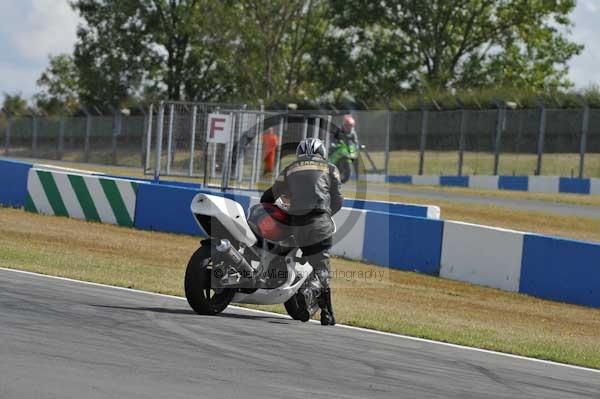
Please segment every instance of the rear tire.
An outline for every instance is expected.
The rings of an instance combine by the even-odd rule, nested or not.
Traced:
[[[211,289],[211,275],[212,271],[211,260],[212,245],[204,245],[195,252],[188,263],[185,276],[185,292],[188,303],[195,312],[202,315],[215,315],[223,311],[230,303],[235,293],[233,289],[225,289],[215,290]]]
[[[310,318],[309,312],[307,311],[305,306],[302,306],[299,302],[298,297],[302,294],[297,293],[285,302],[284,306],[287,312],[294,320],[298,320],[303,322],[307,322]]]
[[[340,179],[342,183],[346,183],[350,178],[352,171],[352,163],[349,159],[345,158],[339,162],[337,166],[340,173]]]

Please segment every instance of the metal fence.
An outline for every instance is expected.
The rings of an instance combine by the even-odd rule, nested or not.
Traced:
[[[340,125],[344,114],[352,113],[356,120],[359,139],[366,147],[363,157],[366,171],[396,175],[434,174],[449,175],[497,174],[504,175],[554,175],[584,177],[600,177],[600,109],[554,109],[542,107],[535,109],[448,110],[392,111],[269,111],[238,105],[168,102],[147,106],[140,115],[86,115],[70,117],[0,117],[0,141],[4,154],[18,157],[62,160],[144,168],[147,174],[203,177],[208,181],[249,182],[253,185],[272,180],[274,176],[291,158],[287,156],[302,137],[313,136],[329,141],[331,129]],[[231,145],[206,143],[207,116],[214,112],[230,114],[233,119],[233,140]],[[270,127],[280,136],[276,171],[264,174],[262,133]]]

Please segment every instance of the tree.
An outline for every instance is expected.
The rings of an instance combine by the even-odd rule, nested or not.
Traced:
[[[325,18],[325,11],[328,5],[325,0],[241,0],[237,2],[236,17],[240,27],[235,53],[243,55],[243,60],[238,65],[238,86],[242,97],[268,100],[274,97],[295,95],[313,89],[308,81],[313,60],[313,49],[322,43],[328,24]]]
[[[121,105],[138,92],[145,80],[153,81],[156,68],[155,52],[151,48],[151,34],[147,31],[148,9],[139,0],[77,0],[70,4],[78,12],[85,22],[79,26],[77,34],[78,38],[74,53],[74,61],[79,74],[80,93],[81,101],[88,105],[106,106],[111,105]]]
[[[355,38],[354,46],[364,49],[366,56],[354,61],[360,65],[362,59],[374,59],[378,65],[385,59],[378,55],[378,50],[387,46],[393,58],[384,63],[385,76],[399,69],[404,73],[398,73],[395,90],[400,90],[402,85],[414,88],[465,86],[478,86],[509,82],[522,83],[534,88],[540,88],[550,85],[563,87],[570,85],[566,78],[566,62],[581,51],[581,47],[569,41],[561,30],[567,30],[571,24],[568,16],[575,6],[575,0],[384,0],[377,2],[331,0],[333,10],[343,10],[331,16],[339,29]],[[377,42],[372,40],[374,36],[382,39]]]
[[[215,24],[215,21],[223,21],[227,19],[225,11],[227,2],[223,3],[206,0],[78,0],[71,3],[86,23],[80,27],[75,52],[75,61],[81,75],[81,84],[85,101],[95,103],[121,103],[132,97],[141,96],[145,93],[163,91],[170,100],[194,99],[211,100],[224,95],[223,91],[229,91],[227,71],[230,65],[226,46],[230,34],[223,26],[230,28],[231,24]]]
[[[27,106],[27,102],[20,93],[11,94],[7,93],[4,93],[4,97],[2,109],[3,112],[11,116],[22,116],[28,114]]]
[[[35,97],[37,107],[49,114],[56,114],[62,111],[71,113],[75,111],[79,108],[79,75],[72,56],[67,54],[62,54],[55,56],[49,56],[49,65],[37,81],[37,85],[42,89]]]

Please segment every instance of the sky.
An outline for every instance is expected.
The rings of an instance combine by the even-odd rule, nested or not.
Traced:
[[[20,93],[29,99],[37,90],[36,81],[48,65],[48,58],[50,54],[70,53],[73,49],[79,17],[71,10],[67,0],[0,0],[0,93]],[[578,0],[577,7],[572,16],[575,25],[570,36],[575,41],[586,46],[581,55],[571,60],[569,77],[575,84],[577,88],[584,88],[592,84],[600,84],[600,0]]]

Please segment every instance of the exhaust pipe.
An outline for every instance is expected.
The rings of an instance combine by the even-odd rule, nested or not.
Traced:
[[[226,263],[226,265],[231,267],[240,273],[243,279],[254,279],[254,275],[255,271],[254,269],[239,252],[238,250],[231,245],[230,241],[226,239],[222,239],[216,247],[218,254],[219,259]]]

